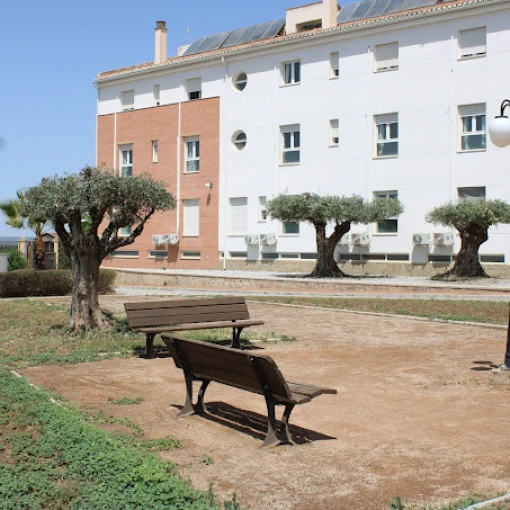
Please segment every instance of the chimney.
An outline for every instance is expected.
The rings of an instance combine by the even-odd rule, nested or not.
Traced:
[[[338,7],[337,0],[323,0],[322,5],[323,12],[322,15],[322,28],[331,28],[337,26],[337,18],[339,9]]]
[[[157,21],[155,31],[155,54],[154,63],[158,64],[167,61],[167,30],[165,21]]]

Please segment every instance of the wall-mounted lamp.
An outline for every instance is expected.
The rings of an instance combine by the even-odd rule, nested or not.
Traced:
[[[510,104],[510,100],[506,99],[502,101],[500,109],[500,115],[496,117],[491,123],[489,127],[489,134],[494,145],[500,147],[504,147],[510,144],[510,122],[509,118],[505,114],[505,110]]]
[[[205,186],[207,189],[211,189],[213,187],[213,183],[211,182],[207,182],[206,181]]]

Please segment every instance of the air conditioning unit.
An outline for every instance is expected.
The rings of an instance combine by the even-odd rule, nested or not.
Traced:
[[[170,234],[161,234],[160,237],[160,243],[158,244],[168,244],[169,240]]]
[[[358,233],[354,233],[350,235],[350,238],[351,244],[361,246],[368,246],[370,242],[370,239],[368,234]]]
[[[350,240],[349,239],[349,234],[344,234],[341,238],[339,244],[344,246],[349,245]]]
[[[152,243],[156,245],[164,244],[163,237],[163,235],[156,234],[152,236]]]
[[[251,234],[245,236],[245,243],[248,245],[258,245],[259,243],[260,236],[257,234]]]
[[[412,236],[413,244],[418,245],[429,245],[431,241],[431,237],[430,234],[424,233],[414,233]]]
[[[455,241],[454,234],[450,233],[434,233],[433,236],[433,244],[435,245],[446,246],[451,246],[453,245]]]
[[[178,244],[179,240],[179,235],[175,233],[170,233],[172,234],[167,234],[168,236],[168,244],[173,245],[174,245]]]
[[[277,235],[274,233],[270,233],[268,234],[264,234],[260,236],[260,240],[262,244],[267,245],[275,245],[277,242]]]

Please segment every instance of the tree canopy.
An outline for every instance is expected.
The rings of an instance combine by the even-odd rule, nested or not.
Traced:
[[[396,199],[376,199],[370,202],[359,196],[338,196],[320,195],[313,193],[304,193],[297,195],[290,195],[282,194],[277,196],[268,203],[268,214],[273,218],[286,222],[306,222],[312,224],[316,229],[317,263],[310,276],[319,277],[342,276],[343,274],[335,262],[333,257],[335,248],[342,236],[350,230],[351,224],[356,223],[366,224],[384,220],[391,217],[397,216],[403,212],[403,205]],[[329,237],[326,236],[326,228],[329,223],[333,226],[333,231]]]
[[[502,200],[480,200],[475,202],[448,203],[435,208],[427,214],[426,221],[433,224],[454,227],[459,233],[461,240],[461,247],[457,255],[454,267],[443,276],[453,275],[463,277],[487,276],[479,261],[479,248],[488,238],[488,230],[490,226],[502,223],[510,223],[510,205]]]
[[[98,271],[102,260],[111,252],[132,243],[142,233],[146,223],[156,211],[164,211],[175,207],[175,198],[167,191],[165,183],[153,180],[150,176],[137,176],[123,177],[116,174],[113,170],[85,167],[80,173],[43,179],[40,184],[25,190],[21,213],[51,221],[61,241],[65,253],[70,258],[73,270],[73,295],[71,325],[73,329],[87,329],[106,326],[98,304],[97,287]],[[132,232],[125,237],[119,235],[119,229],[130,226]]]

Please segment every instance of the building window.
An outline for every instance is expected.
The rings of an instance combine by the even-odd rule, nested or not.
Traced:
[[[127,145],[123,146],[120,146],[120,175],[124,177],[132,176],[133,160],[133,154],[132,145]]]
[[[300,162],[300,125],[293,125],[291,126],[281,126],[282,144],[282,164],[296,164]]]
[[[244,235],[247,233],[248,217],[248,201],[247,197],[237,197],[229,199],[230,207],[230,216],[229,235]]]
[[[261,222],[266,222],[267,220],[267,197],[265,196],[259,196],[259,217],[258,221]]]
[[[158,106],[160,105],[160,85],[158,84],[153,86],[153,100],[155,105]]]
[[[123,227],[118,230],[118,236],[121,237],[128,237],[132,232],[132,227],[130,226],[125,226],[127,227]]]
[[[339,145],[339,120],[337,119],[331,119],[330,122],[330,146],[335,146]]]
[[[185,250],[181,251],[181,259],[200,259],[201,257],[201,253],[200,251],[192,250]]]
[[[188,98],[188,100],[196,100],[202,98],[202,85],[201,78],[197,78],[193,79],[186,80],[186,87]]]
[[[472,202],[485,201],[486,197],[486,191],[485,187],[457,187],[458,199],[458,203],[468,202]]]
[[[149,250],[148,254],[148,258],[168,258],[168,251],[166,250]]]
[[[396,113],[391,114],[379,115],[375,116],[376,136],[376,156],[379,157],[398,156],[398,114]]]
[[[339,74],[339,53],[337,52],[333,52],[335,53],[330,53],[330,78],[338,78]]]
[[[122,110],[130,110],[134,109],[134,90],[129,90],[125,91],[121,91],[121,100]]]
[[[200,154],[200,144],[198,135],[191,137],[185,137],[185,173],[194,173],[199,172]]]
[[[300,224],[297,222],[288,221],[290,222],[282,222],[281,227],[281,233],[284,235],[298,235],[300,232]]]
[[[460,132],[461,130],[460,143],[460,151],[485,150],[486,148],[486,125],[485,104],[478,104],[474,105],[459,106]]]
[[[138,258],[139,256],[139,251],[137,250],[118,250],[111,252],[108,257],[115,258]]]
[[[232,139],[232,140],[234,147],[239,151],[243,150],[246,145],[247,141],[247,137],[245,133],[243,131],[239,131],[235,133]]]
[[[199,199],[189,199],[187,200],[183,200],[183,236],[192,236],[194,237],[199,236]]]
[[[375,71],[381,71],[396,70],[399,66],[398,61],[398,42],[393,43],[377,45],[375,47]]]
[[[234,86],[238,91],[242,91],[246,88],[247,82],[247,76],[245,72],[240,72],[242,73],[238,73],[234,80]]]
[[[376,223],[376,232],[380,234],[398,233],[398,220],[395,218],[389,218]],[[398,191],[375,191],[374,194],[374,199],[380,199],[384,200],[393,199],[398,199]]]
[[[486,55],[486,27],[480,27],[461,31],[460,30],[458,39],[459,51],[459,58],[463,59],[484,56]]]
[[[152,161],[153,163],[157,163],[158,161],[158,151],[159,145],[157,140],[153,140],[152,143]]]
[[[299,83],[301,80],[301,65],[300,61],[295,61],[291,62],[286,62],[282,64],[282,80],[284,84],[290,84]]]

